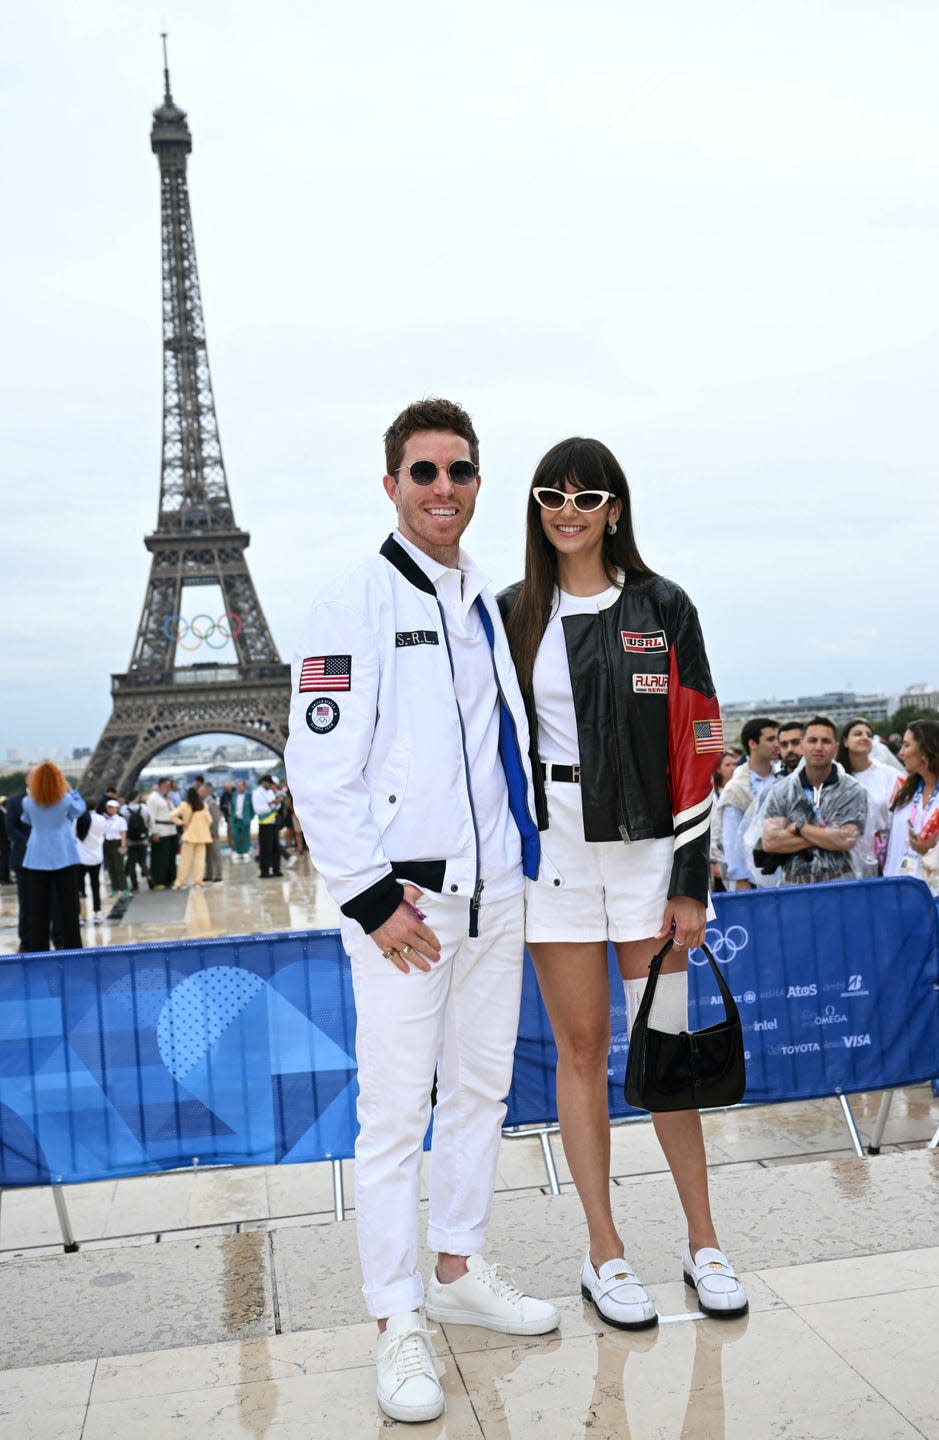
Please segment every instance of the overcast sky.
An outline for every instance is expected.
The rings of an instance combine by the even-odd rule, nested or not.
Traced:
[[[253,536],[247,560],[282,657],[289,658],[312,589],[379,545],[395,517],[381,486],[383,429],[409,400],[434,392],[462,401],[481,436],[483,487],[467,545],[498,587],[520,574],[526,490],[537,459],[555,441],[574,432],[603,438],[628,471],[644,559],[686,587],[700,609],[719,694],[726,700],[939,681],[936,616],[939,161],[939,9],[934,0],[647,0],[337,4],[236,0],[31,0],[6,17],[2,59],[3,328],[0,445],[3,535],[0,749],[94,744],[110,712],[109,673],[127,668],[150,567],[142,537],[157,521],[162,403],[158,165],[148,146],[152,110],[162,99],[161,29],[168,29],[173,94],[193,130],[189,183],[216,405],[235,517]]]

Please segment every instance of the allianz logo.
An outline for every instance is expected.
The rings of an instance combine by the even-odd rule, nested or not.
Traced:
[[[817,1041],[795,1044],[770,1046],[770,1054],[789,1056],[811,1053],[820,1053],[822,1045]]]
[[[871,1045],[871,1037],[868,1032],[863,1034],[853,1034],[841,1037],[846,1048],[857,1048]]]
[[[817,984],[813,983],[808,985],[789,985],[787,993],[787,999],[812,997],[817,995],[818,991]]]
[[[754,1031],[776,1031],[778,1028],[778,1019],[774,1018],[766,1020],[758,1020],[754,1022]]]
[[[844,1013],[838,1013],[833,1005],[827,1005],[824,1014],[814,1016],[814,1025],[819,1026],[838,1024],[844,1024],[848,1023],[848,1016]]]

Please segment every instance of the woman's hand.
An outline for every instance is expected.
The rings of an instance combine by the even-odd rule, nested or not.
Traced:
[[[674,932],[673,942],[676,949],[693,948],[702,944],[705,938],[706,922],[706,908],[704,904],[685,896],[675,896],[666,904],[661,927],[654,938],[664,939]]]

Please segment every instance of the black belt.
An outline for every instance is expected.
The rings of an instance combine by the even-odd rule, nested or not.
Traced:
[[[581,775],[581,768],[579,764],[572,765],[550,764],[539,761],[542,777],[554,781],[573,783],[580,783]]]

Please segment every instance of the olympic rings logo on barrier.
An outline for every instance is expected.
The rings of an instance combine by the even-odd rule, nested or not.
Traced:
[[[707,927],[705,939],[718,963],[730,964],[749,943],[749,932],[741,925],[730,925],[725,932],[715,927]],[[699,967],[707,964],[707,958],[697,950],[692,950],[689,954],[689,962]],[[701,958],[695,958],[697,954]]]
[[[231,640],[243,634],[244,625],[240,615],[232,611],[225,611],[215,619],[207,614],[200,614],[187,621],[181,614],[166,616],[161,629],[168,640],[175,640],[180,647],[187,651],[196,651],[203,643],[212,649],[221,649]],[[187,644],[187,638],[195,642]]]

